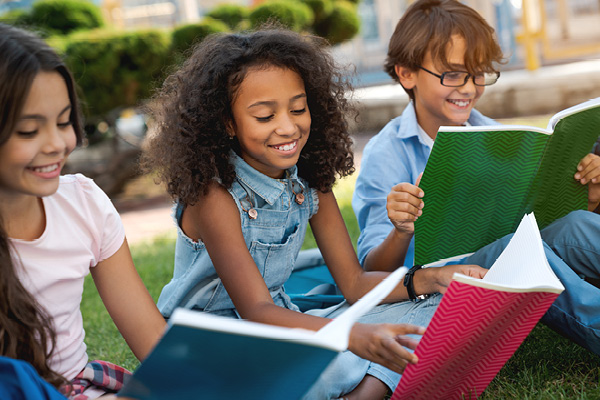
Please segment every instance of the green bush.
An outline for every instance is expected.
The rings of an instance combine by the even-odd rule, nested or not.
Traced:
[[[243,21],[247,20],[250,12],[248,8],[241,5],[233,4],[221,4],[216,7],[206,14],[207,16],[216,20],[222,21],[224,23],[232,30],[237,29]]]
[[[203,40],[207,36],[214,33],[226,32],[229,31],[229,27],[223,22],[212,18],[207,17],[198,23],[182,25],[174,29],[172,33],[172,50],[178,53],[182,53],[195,44]]]
[[[303,3],[309,6],[312,10],[314,15],[315,23],[320,21],[324,19],[332,13],[333,9],[333,0],[302,0]]]
[[[26,27],[31,24],[28,21],[28,14],[25,10],[19,9],[14,9],[0,15],[0,23],[3,23],[13,25]]]
[[[30,11],[19,18],[23,23],[27,25],[33,26],[45,31],[46,35],[67,34],[79,30],[88,30],[105,26],[100,9],[92,3],[88,1],[74,0],[42,0],[34,3]]]
[[[280,0],[276,0],[263,3],[254,8],[250,13],[249,17],[251,27],[256,28],[268,21],[277,21],[290,29],[298,32],[306,29],[312,25],[314,21],[314,15],[311,8],[305,4],[292,1]]]
[[[354,37],[360,31],[360,20],[358,16],[356,6],[351,2],[343,0],[337,1],[333,4],[333,10],[330,15],[320,22],[315,25],[314,30],[317,35],[324,37],[333,45],[341,43]]]
[[[81,90],[86,114],[90,117],[101,117],[117,107],[139,106],[140,101],[149,97],[153,89],[164,77],[165,68],[169,61],[170,41],[168,35],[158,31],[150,30],[131,32],[91,31],[73,35],[61,46],[64,50],[66,60]]]

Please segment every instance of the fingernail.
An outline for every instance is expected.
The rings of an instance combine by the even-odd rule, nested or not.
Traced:
[[[422,215],[422,210],[419,210],[417,215],[419,216]]]
[[[580,171],[584,168],[580,165],[578,165],[577,168],[578,171]]]
[[[581,179],[581,181],[579,181],[583,184],[586,184],[587,180],[588,179],[583,178],[585,179]]]
[[[422,209],[424,206],[424,202],[422,202],[419,204],[419,208]]]
[[[580,178],[580,174],[578,173],[576,173],[574,177],[576,178],[574,179],[579,179]]]
[[[424,196],[424,192],[421,191],[419,194],[419,197],[423,197]]]

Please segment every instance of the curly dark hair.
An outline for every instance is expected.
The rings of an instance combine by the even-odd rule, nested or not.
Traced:
[[[142,167],[146,172],[157,171],[159,180],[166,183],[168,192],[174,198],[192,206],[207,190],[215,180],[228,189],[236,177],[229,155],[230,149],[239,150],[238,140],[230,140],[226,128],[233,119],[231,104],[249,68],[271,66],[293,70],[303,79],[312,120],[310,136],[298,162],[298,173],[312,187],[322,191],[330,191],[337,177],[346,176],[354,172],[352,144],[345,115],[356,112],[345,97],[352,87],[341,73],[327,50],[326,43],[323,39],[311,36],[305,36],[277,27],[268,27],[246,34],[219,34],[210,36],[196,46],[191,55],[178,71],[169,76],[149,106],[149,113],[153,120],[142,158]]]

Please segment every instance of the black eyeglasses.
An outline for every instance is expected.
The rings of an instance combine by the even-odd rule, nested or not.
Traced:
[[[441,85],[448,87],[461,87],[465,85],[471,77],[473,79],[473,83],[477,86],[487,86],[495,84],[500,76],[500,72],[485,72],[480,74],[474,75],[467,72],[459,71],[449,71],[441,74],[437,74],[421,66],[419,68],[440,79]]]

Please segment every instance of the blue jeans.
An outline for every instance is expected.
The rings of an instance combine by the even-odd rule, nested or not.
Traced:
[[[600,215],[585,211],[575,211],[541,230],[544,245],[549,264],[566,289],[555,301],[542,319],[543,323],[577,343],[595,353],[600,355],[600,290],[582,279],[580,275],[592,278],[600,278]],[[344,351],[332,362],[305,396],[304,400],[337,398],[346,394],[356,387],[367,373],[381,380],[392,390],[397,386],[401,376],[381,366],[360,358],[349,351]],[[374,323],[406,323],[427,327],[443,295],[437,294],[424,301],[417,303],[407,301],[379,306],[363,317],[359,322]],[[511,234],[484,247],[460,263],[476,264],[489,269],[510,241]],[[311,310],[306,313],[333,318],[347,307],[343,304],[322,310]]]
[[[380,365],[361,358],[347,350],[339,354],[324,371],[302,400],[320,400],[338,398],[352,391],[362,380],[367,374],[375,377],[382,381],[392,390],[396,387],[400,379],[401,375],[394,372]],[[363,323],[381,323],[410,324],[427,327],[441,300],[442,295],[438,293],[421,302],[403,301],[395,303],[379,305],[358,320]],[[307,314],[330,318],[334,318],[350,306],[344,302],[338,305],[325,309],[308,310]],[[417,340],[421,336],[415,336]]]
[[[582,276],[596,279],[600,278],[600,215],[586,211],[574,211],[541,230],[541,235],[544,242],[546,255],[550,266],[565,288],[564,292],[556,299],[541,321],[557,332],[585,348],[600,355],[600,289],[585,281]],[[485,247],[466,259],[465,263],[480,265],[488,269],[506,246],[512,234]]]

